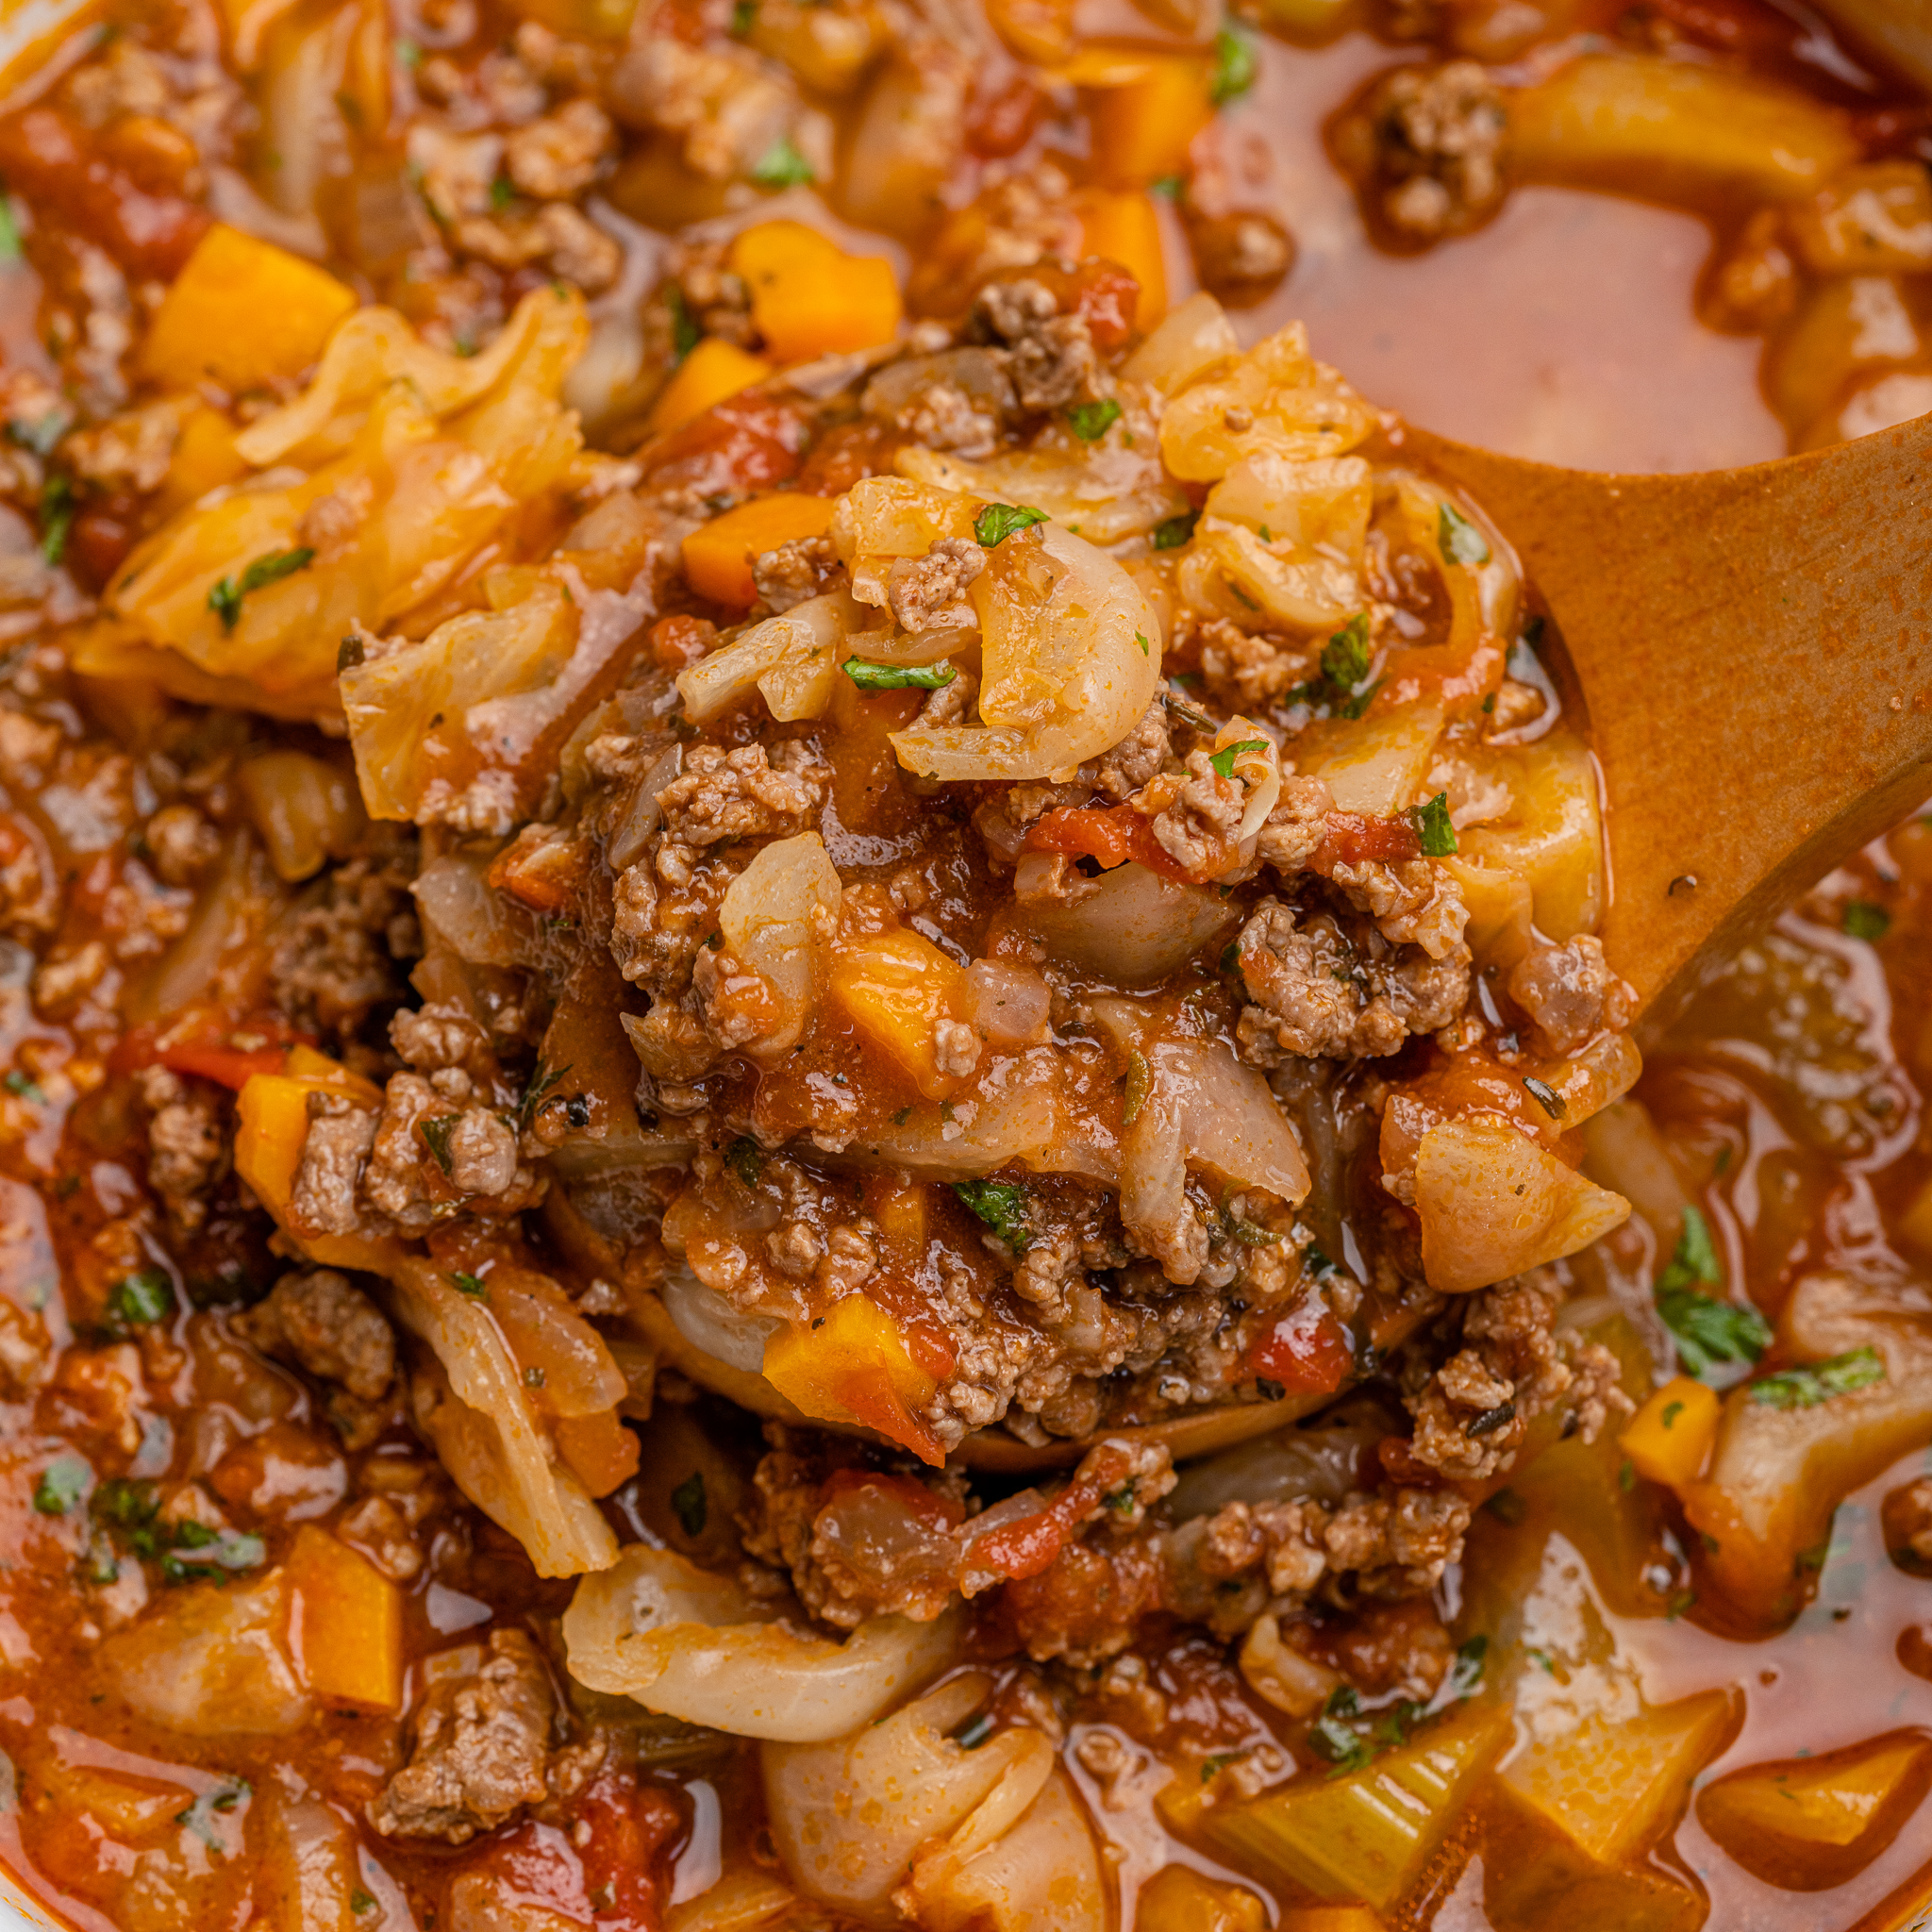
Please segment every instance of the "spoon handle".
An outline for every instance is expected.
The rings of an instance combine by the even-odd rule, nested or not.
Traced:
[[[1600,476],[1503,457],[1407,427],[1401,445],[1446,481],[1468,490],[1509,540],[1548,605],[1586,705],[1588,728],[1603,769],[1612,894],[1603,931],[1608,957],[1643,997],[1646,1032],[1664,1025],[1707,973],[1808,885],[1906,812],[1932,788],[1932,415],[1853,442],[1744,468],[1686,475]]]

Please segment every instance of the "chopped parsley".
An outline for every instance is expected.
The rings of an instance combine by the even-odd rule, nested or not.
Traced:
[[[228,1849],[225,1837],[217,1832],[213,1824],[214,1815],[232,1812],[242,1799],[251,1794],[252,1787],[246,1779],[234,1778],[220,1788],[198,1795],[187,1809],[175,1815],[174,1822],[199,1838],[212,1853],[224,1856]]]
[[[788,134],[780,137],[753,168],[752,178],[760,185],[772,188],[782,188],[809,183],[816,178],[814,169]]]
[[[1017,1184],[976,1179],[953,1183],[953,1191],[963,1205],[1015,1254],[1024,1253],[1030,1241],[1026,1231],[1027,1199],[1025,1190]]]
[[[1750,1364],[1758,1360],[1772,1339],[1770,1327],[1756,1308],[1715,1297],[1701,1291],[1723,1281],[1723,1273],[1705,1216],[1695,1206],[1686,1206],[1677,1247],[1657,1278],[1656,1300],[1658,1314],[1674,1337],[1680,1361],[1690,1374],[1702,1377],[1720,1360]]]
[[[520,1132],[528,1130],[541,1106],[559,1081],[574,1070],[574,1062],[550,1072],[540,1059],[519,1105],[515,1123]]]
[[[162,1320],[173,1311],[175,1305],[174,1291],[168,1277],[158,1269],[146,1268],[125,1276],[116,1285],[108,1297],[108,1310],[120,1323],[135,1325],[144,1325]]]
[[[1135,641],[1142,652],[1143,658],[1151,655],[1151,644],[1144,633],[1137,631],[1135,635]]]
[[[937,690],[953,682],[957,675],[955,667],[947,660],[925,666],[897,666],[879,663],[854,657],[845,659],[841,669],[860,691],[878,691],[905,689]]]
[[[1874,1347],[1868,1345],[1820,1361],[1772,1374],[1752,1386],[1749,1398],[1753,1403],[1786,1410],[1813,1407],[1831,1398],[1875,1384],[1886,1378],[1886,1366]]]
[[[1892,919],[1886,908],[1871,902],[1853,900],[1843,908],[1840,920],[1841,930],[1849,937],[1868,942],[1875,942],[1885,937]]]
[[[672,1491],[671,1500],[674,1510],[686,1536],[694,1540],[703,1534],[708,1518],[708,1505],[705,1480],[701,1472],[693,1472]]]
[[[1214,47],[1214,66],[1209,92],[1213,105],[1219,107],[1244,94],[1253,87],[1258,75],[1259,64],[1253,42],[1231,29],[1224,28],[1216,37]]]
[[[248,564],[239,579],[224,575],[208,591],[206,605],[220,617],[225,631],[233,631],[240,620],[244,597],[301,571],[312,561],[315,553],[311,547],[303,546],[263,554]]]
[[[754,1188],[759,1183],[762,1168],[762,1152],[758,1143],[748,1136],[738,1136],[728,1146],[724,1157],[725,1165],[736,1178],[746,1188]]]
[[[1324,676],[1339,690],[1351,690],[1368,676],[1371,664],[1371,650],[1368,614],[1364,610],[1352,617],[1341,630],[1331,635],[1321,655],[1321,669]]]
[[[58,566],[63,559],[76,509],[76,499],[73,484],[67,475],[57,474],[48,477],[42,489],[38,514],[42,555],[48,564]]]
[[[359,1888],[356,1888],[351,1890],[349,1903],[352,1912],[358,1916],[363,1916],[375,1909],[377,1902],[373,1895]]]
[[[1458,1699],[1468,1697],[1482,1681],[1489,1641],[1488,1636],[1479,1634],[1467,1641],[1457,1648],[1450,1674],[1448,1688],[1451,1697]]]
[[[1122,415],[1122,407],[1117,400],[1108,398],[1073,405],[1065,412],[1069,425],[1079,439],[1089,442],[1097,441]]]
[[[452,1174],[451,1137],[460,1119],[459,1115],[452,1113],[420,1120],[418,1124],[422,1136],[445,1176]]]
[[[11,265],[19,263],[23,258],[23,250],[17,224],[10,199],[4,191],[0,191],[0,265]]]
[[[1198,509],[1190,509],[1164,520],[1156,525],[1152,534],[1153,546],[1157,551],[1181,547],[1191,541],[1201,513]]]
[[[1433,858],[1451,856],[1458,851],[1457,836],[1446,802],[1446,791],[1441,791],[1424,804],[1411,808],[1410,815],[1424,856]]]
[[[507,174],[499,173],[491,183],[490,201],[491,208],[498,211],[508,208],[515,197],[516,192],[514,183]]]
[[[259,1567],[266,1559],[266,1545],[259,1536],[228,1528],[217,1531],[191,1519],[179,1523],[174,1530],[174,1547],[161,1554],[163,1580],[171,1584],[203,1581],[223,1582],[227,1574]]]
[[[17,1069],[8,1072],[0,1085],[16,1096],[37,1105],[44,1105],[46,1096],[43,1091],[28,1074]]]
[[[49,1464],[41,1475],[33,1492],[32,1507],[40,1515],[63,1516],[85,1493],[92,1478],[92,1471],[89,1464],[77,1457],[61,1457]]]
[[[1222,777],[1233,779],[1236,761],[1251,752],[1266,752],[1269,743],[1265,740],[1252,739],[1228,745],[1211,755],[1209,762],[1215,773]]]
[[[453,1286],[461,1293],[469,1298],[485,1302],[489,1301],[489,1291],[487,1283],[475,1274],[461,1271],[452,1271],[448,1277]]]
[[[682,290],[675,282],[666,285],[664,297],[665,307],[671,323],[674,361],[680,364],[702,339],[702,329],[691,313]]]
[[[1471,567],[1479,566],[1488,562],[1491,556],[1490,546],[1481,530],[1445,500],[1441,506],[1438,528],[1439,548],[1443,558],[1448,563]]]
[[[974,526],[976,539],[982,547],[993,548],[1015,533],[1048,521],[1046,513],[1031,507],[989,503],[975,516]]]

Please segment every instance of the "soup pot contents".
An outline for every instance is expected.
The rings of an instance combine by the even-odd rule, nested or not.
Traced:
[[[1906,1927],[1932,1894],[1932,1160],[1923,1125],[1932,819],[1897,827],[1719,969],[1642,1053],[1636,999],[1595,934],[1610,894],[1597,768],[1556,622],[1482,505],[1441,485],[1294,312],[1298,240],[1277,104],[1351,48],[1351,77],[1313,116],[1352,225],[1322,249],[1397,290],[1549,191],[1703,219],[1712,248],[1690,329],[1761,337],[1763,396],[1796,449],[1890,426],[1932,405],[1932,112],[1913,84],[1806,11],[1741,0],[1202,4],[1056,0],[45,0],[0,25],[0,1860],[8,1892],[86,1932],[1497,1932]],[[1428,361],[1428,315],[1392,308],[1378,355]]]

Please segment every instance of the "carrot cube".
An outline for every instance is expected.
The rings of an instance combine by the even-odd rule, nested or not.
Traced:
[[[164,297],[142,347],[142,362],[149,375],[186,390],[208,378],[236,392],[295,377],[314,363],[337,325],[358,306],[355,291],[325,271],[282,248],[218,224],[202,239]]]
[[[402,1603],[400,1591],[364,1557],[319,1527],[306,1524],[298,1529],[288,1561],[290,1648],[308,1688],[318,1699],[388,1710],[400,1709],[402,1699]]]
[[[684,538],[681,556],[688,581],[698,593],[717,603],[738,608],[748,607],[757,595],[752,568],[757,557],[790,541],[823,535],[828,527],[836,506],[831,499],[784,492],[752,500],[724,513]]]
[[[1653,1393],[1620,1436],[1618,1441],[1636,1471],[1649,1479],[1676,1490],[1695,1481],[1701,1475],[1716,1436],[1722,1408],[1718,1392],[1693,1378],[1678,1376]]]
[[[652,431],[661,434],[680,427],[732,395],[758,382],[771,373],[770,363],[719,338],[709,337],[696,342],[657,399],[651,417]]]
[[[871,347],[892,340],[904,313],[897,278],[889,260],[850,255],[814,229],[796,221],[774,221],[746,229],[733,242],[728,261],[751,291],[753,317],[772,355],[783,363]]]
[[[1140,284],[1135,325],[1142,333],[1152,328],[1167,311],[1167,295],[1163,248],[1158,217],[1149,194],[1134,192],[1090,191],[1079,202],[1084,254],[1108,259],[1129,271]]]

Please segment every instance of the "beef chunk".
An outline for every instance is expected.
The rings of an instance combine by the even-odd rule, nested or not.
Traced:
[[[291,1360],[314,1376],[337,1383],[362,1401],[375,1402],[388,1391],[395,1371],[396,1348],[390,1324],[371,1300],[341,1274],[326,1268],[283,1274],[261,1304],[234,1318],[234,1326],[261,1351]]]

